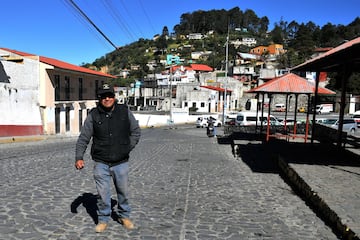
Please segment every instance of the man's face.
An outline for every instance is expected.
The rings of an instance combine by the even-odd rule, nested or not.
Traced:
[[[115,102],[115,95],[112,93],[104,93],[106,94],[102,94],[100,98],[100,102],[103,107],[108,108],[112,108]]]

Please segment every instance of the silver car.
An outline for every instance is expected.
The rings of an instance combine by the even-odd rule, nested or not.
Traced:
[[[344,119],[343,122],[343,131],[348,133],[353,134],[356,132],[358,127],[356,121],[352,118],[348,118],[350,119]],[[338,129],[339,125],[339,120],[338,120],[333,124],[331,126],[332,128],[337,129]]]

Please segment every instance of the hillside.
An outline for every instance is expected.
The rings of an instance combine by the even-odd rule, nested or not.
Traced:
[[[173,27],[173,32],[169,33],[168,27],[164,26],[162,33],[152,39],[142,39],[109,53],[84,66],[101,70],[106,66],[109,73],[118,76],[117,84],[125,86],[137,79],[142,78],[149,73],[159,72],[165,69],[165,65],[161,64],[161,60],[165,60],[167,54],[177,55],[184,59],[186,64],[192,62],[191,53],[199,51],[212,52],[208,57],[198,60],[197,63],[204,63],[216,69],[224,69],[226,37],[228,33],[230,40],[241,39],[246,36],[257,39],[257,45],[268,45],[272,43],[283,44],[287,52],[277,58],[281,68],[290,68],[299,64],[310,58],[316,48],[334,47],[345,41],[360,36],[360,18],[356,18],[353,22],[346,26],[342,25],[334,25],[330,23],[320,27],[311,22],[303,23],[279,21],[272,30],[268,29],[269,21],[267,17],[258,17],[254,11],[250,10],[243,11],[236,7],[228,11],[224,10],[198,11],[182,14],[179,23]],[[245,46],[236,49],[230,43],[229,48],[229,60],[234,59],[237,52],[249,52],[250,48]],[[201,33],[204,37],[200,40],[190,40],[187,36],[192,33]],[[121,78],[120,73],[125,69],[130,73],[127,79]],[[351,87],[360,93],[360,88],[350,83]],[[332,87],[336,88],[336,82],[332,82]]]

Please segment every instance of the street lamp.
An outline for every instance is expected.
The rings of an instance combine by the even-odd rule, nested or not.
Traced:
[[[225,68],[225,78],[224,91],[223,108],[223,126],[225,123],[225,116],[226,110],[227,88],[227,84],[228,78],[227,80],[228,74],[228,54],[229,36],[229,28],[228,26],[228,31],[226,39],[226,51]]]

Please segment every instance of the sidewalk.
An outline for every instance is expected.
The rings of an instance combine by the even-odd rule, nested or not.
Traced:
[[[262,143],[262,148],[255,151],[266,151],[269,156],[269,161],[276,161],[283,177],[293,189],[313,210],[327,225],[331,227],[336,234],[343,239],[359,239],[360,229],[360,160],[359,149],[338,149],[332,145],[326,145],[295,142],[289,142],[282,140],[272,139],[267,143]],[[244,138],[238,136],[233,138],[234,150],[242,160],[247,159],[249,152],[249,145],[258,140],[250,135]]]
[[[360,229],[360,155],[345,149],[339,150],[335,146],[321,145],[288,144],[285,145],[285,150],[279,151],[279,165],[285,175],[290,183],[314,210],[331,228],[345,239],[359,239]]]

